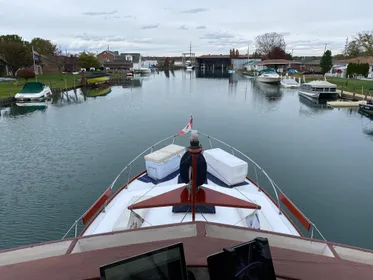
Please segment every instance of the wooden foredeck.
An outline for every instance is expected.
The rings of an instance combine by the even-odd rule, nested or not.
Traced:
[[[183,242],[188,267],[202,269],[207,265],[206,260],[207,256],[220,251],[225,247],[230,247],[252,239],[257,236],[268,237],[271,249],[276,274],[281,279],[372,279],[373,271],[373,252],[326,242],[312,240],[305,238],[253,230],[217,224],[200,222],[158,227],[83,237],[68,240],[70,244],[64,254],[16,263],[17,259],[11,264],[0,266],[1,279],[99,279],[99,266],[178,242]],[[25,255],[21,250],[35,249],[40,251],[37,246],[0,252],[0,256],[7,257],[6,253],[14,254],[8,257],[15,258],[18,250],[21,257]],[[60,242],[67,241],[58,241],[46,244],[50,247]],[[354,254],[346,255],[346,250],[353,250]],[[164,235],[169,232],[169,236]],[[352,259],[357,261],[348,261]]]

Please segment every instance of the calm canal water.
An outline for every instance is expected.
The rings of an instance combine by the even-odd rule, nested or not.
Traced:
[[[373,121],[351,109],[326,109],[299,98],[297,91],[255,84],[249,79],[235,74],[229,78],[210,75],[203,77],[196,77],[195,73],[177,72],[161,73],[139,80],[135,87],[112,87],[109,94],[95,98],[85,98],[79,93],[48,107],[20,107],[2,108],[0,120],[0,249],[61,238],[70,226],[97,198],[108,186],[123,167],[140,152],[160,139],[178,132],[193,114],[195,128],[231,144],[256,160],[296,204],[312,220],[329,240],[373,249],[372,200]],[[126,177],[121,179],[122,184],[127,181]]]

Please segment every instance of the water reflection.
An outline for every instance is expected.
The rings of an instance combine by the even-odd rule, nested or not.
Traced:
[[[358,110],[358,113],[361,115],[362,119],[362,130],[365,135],[367,135],[373,142],[373,116],[361,110]]]
[[[120,84],[115,84],[122,86],[124,88],[134,88],[141,87],[142,85],[143,80],[147,79],[146,78],[139,75],[135,75],[134,77],[130,79],[126,79],[121,82]]]
[[[299,100],[301,104],[299,111],[300,115],[312,115],[317,114],[331,110],[333,109],[327,105],[327,100],[319,99],[307,98],[301,95],[299,95]]]
[[[252,83],[252,87],[253,91],[255,97],[262,98],[263,98],[270,102],[274,102],[278,101],[282,98],[283,94],[281,90],[280,89],[279,85],[275,85],[263,83],[254,80]]]
[[[202,71],[196,70],[196,77],[199,78],[229,78],[230,76],[230,74],[226,72],[216,71],[215,72],[209,71]]]
[[[111,86],[101,86],[103,87],[91,88],[82,88],[82,93],[83,91],[84,96],[89,97],[94,97],[92,98],[100,97],[108,95],[111,91]]]
[[[4,109],[4,113],[2,109],[2,116],[6,116],[13,117],[21,115],[27,115],[37,111],[45,111],[48,107],[50,103],[44,102],[25,102],[23,103],[17,103],[13,104],[5,110]]]

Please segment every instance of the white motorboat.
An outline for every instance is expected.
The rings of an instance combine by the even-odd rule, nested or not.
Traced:
[[[281,79],[280,83],[281,85],[282,86],[286,88],[299,88],[300,86],[300,84],[296,81],[295,77],[289,78],[287,75],[285,78]]]
[[[187,68],[184,68],[188,71],[193,71],[194,70],[194,66],[189,59],[188,61],[187,59],[185,66]]]
[[[322,98],[320,99],[337,98],[338,94],[336,90],[337,86],[325,80],[315,80],[317,81],[313,81],[301,84],[299,90],[299,95],[310,98],[317,98],[315,99]]]
[[[209,221],[228,225],[267,231],[296,236],[302,236],[301,232],[285,212],[278,206],[281,200],[290,205],[294,205],[283,193],[278,190],[275,183],[264,173],[268,180],[272,185],[274,192],[281,193],[273,199],[251,179],[247,177],[249,163],[254,165],[255,169],[262,170],[254,161],[235,149],[246,161],[222,149],[210,147],[202,152],[198,137],[206,137],[224,143],[200,132],[192,135],[192,141],[189,148],[174,144],[177,136],[168,137],[163,141],[173,139],[172,143],[158,150],[148,149],[139,155],[137,159],[144,155],[146,170],[133,178],[128,178],[128,184],[116,192],[110,200],[115,180],[94,205],[83,215],[82,220],[88,226],[82,231],[83,236],[145,227],[197,221]],[[297,209],[294,213],[300,221],[308,230],[314,225]],[[192,126],[192,118],[189,123],[178,135],[180,136],[190,131]],[[195,202],[193,206],[187,195],[196,192]],[[191,166],[196,151],[198,159],[197,166]],[[95,211],[104,205],[105,200],[105,211]],[[190,168],[197,177],[190,177]],[[121,173],[131,167],[127,166]],[[189,204],[190,208],[184,206]]]
[[[139,69],[140,74],[151,74],[151,69],[150,68],[142,67]]]
[[[270,69],[265,69],[259,72],[257,77],[256,78],[257,81],[264,83],[277,84],[279,83],[281,78],[279,74],[273,69],[269,68]]]
[[[51,89],[47,86],[44,84],[40,82],[27,82],[22,89],[22,90],[15,95],[15,99],[21,101],[27,101],[42,100],[52,95]]]
[[[188,147],[181,146],[182,136],[191,131],[192,118],[187,126],[177,134],[166,138],[147,148],[126,166],[97,200],[82,216],[78,218],[61,240],[0,251],[1,279],[151,279],[221,279],[245,279],[249,278],[225,277],[216,272],[227,273],[243,272],[254,261],[251,257],[247,261],[248,251],[243,258],[244,266],[228,269],[229,260],[213,266],[213,259],[222,254],[237,252],[236,248],[251,247],[250,256],[259,249],[248,244],[267,244],[265,260],[271,263],[263,269],[270,270],[273,276],[254,279],[370,279],[373,272],[373,251],[335,243],[327,241],[314,224],[295,205],[259,165],[249,157],[226,143],[203,133],[194,131]],[[145,160],[146,170],[131,178],[131,169],[139,165],[137,160]],[[125,178],[126,183],[115,191],[117,182],[123,173],[129,176]],[[79,235],[78,228],[81,222],[86,226]],[[155,251],[168,253],[154,258]],[[304,231],[310,231],[310,238],[304,237]],[[253,179],[248,177],[249,166],[252,171]],[[269,190],[263,189],[266,178]],[[214,148],[213,143],[227,149]],[[200,145],[205,140],[207,149]],[[305,227],[302,232],[297,226]]]

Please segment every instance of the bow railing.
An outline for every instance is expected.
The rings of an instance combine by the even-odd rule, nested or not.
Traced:
[[[229,150],[233,155],[242,157],[246,161],[252,164],[253,170],[252,169],[254,180],[248,177],[248,179],[254,183],[258,187],[258,191],[264,191],[278,208],[279,215],[291,213],[306,230],[310,233],[310,237],[314,239],[314,230],[325,242],[326,239],[314,223],[301,212],[291,201],[274,181],[261,166],[248,156],[236,148],[221,140],[201,132],[197,133],[206,139],[200,138],[200,142],[207,140],[208,145],[213,149],[212,141],[219,143]],[[181,139],[183,138],[176,135],[171,135],[152,145],[145,149],[126,165],[119,173],[100,198],[82,215],[74,222],[62,238],[63,239],[73,232],[75,237],[77,237],[80,227],[84,224],[95,216],[99,210],[106,207],[107,203],[115,193],[113,190],[115,185],[121,176],[127,171],[127,179],[125,184],[122,188],[129,184],[131,179],[131,170],[136,161],[145,154],[153,152],[157,147],[164,144],[168,141],[174,144],[176,139]],[[269,184],[270,188],[273,192],[273,197],[268,193],[267,193],[259,182],[258,170]],[[288,213],[285,212],[283,206],[287,207]],[[101,205],[96,205],[100,201]],[[262,182],[264,186],[266,182]],[[95,205],[99,207],[94,207]]]

